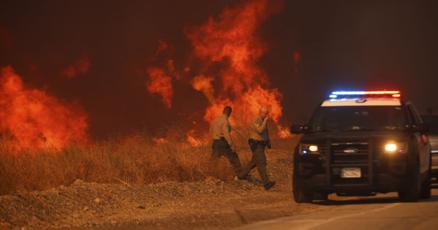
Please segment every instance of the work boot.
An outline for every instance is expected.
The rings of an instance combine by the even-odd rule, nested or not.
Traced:
[[[272,188],[276,183],[275,181],[271,181],[265,184],[264,185],[265,190],[268,190]]]

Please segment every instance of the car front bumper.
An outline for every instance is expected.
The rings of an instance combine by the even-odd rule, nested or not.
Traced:
[[[383,174],[378,174],[374,175],[374,179],[372,184],[354,183],[354,180],[350,183],[346,182],[341,184],[333,184],[329,182],[330,180],[328,179],[326,174],[317,174],[303,180],[303,186],[307,189],[305,190],[322,192],[355,195],[366,195],[374,193],[384,193],[398,191],[403,184],[405,180],[402,176],[393,175],[385,173]]]

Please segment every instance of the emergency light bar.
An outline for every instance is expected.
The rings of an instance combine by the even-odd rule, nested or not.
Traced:
[[[400,91],[394,90],[390,91],[336,91],[332,92],[330,96],[329,97],[333,99],[343,98],[360,97],[389,97],[398,98],[401,96]]]

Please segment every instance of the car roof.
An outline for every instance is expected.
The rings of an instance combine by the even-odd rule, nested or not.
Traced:
[[[390,98],[384,97],[380,98],[376,97],[378,98],[351,98],[333,99],[329,99],[322,102],[321,107],[340,107],[345,106],[343,107],[360,106],[401,106],[402,104],[400,98]]]

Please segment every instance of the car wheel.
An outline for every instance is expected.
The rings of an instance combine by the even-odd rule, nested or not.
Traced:
[[[314,193],[313,199],[315,200],[326,201],[328,200],[328,196],[329,194],[325,192],[316,192],[318,193]]]
[[[294,178],[293,183],[293,197],[296,203],[311,203],[313,200],[313,192],[309,191],[306,190],[298,178]]]
[[[432,178],[431,173],[431,164],[432,158],[430,161],[429,169],[426,177],[425,180],[422,185],[420,197],[423,199],[427,199],[431,198],[432,189],[431,186],[431,182]]]
[[[422,187],[422,182],[421,177],[419,171],[419,164],[418,160],[417,160],[411,171],[408,175],[407,181],[406,182],[399,191],[398,193],[400,201],[405,202],[417,202],[420,197],[420,195]]]

